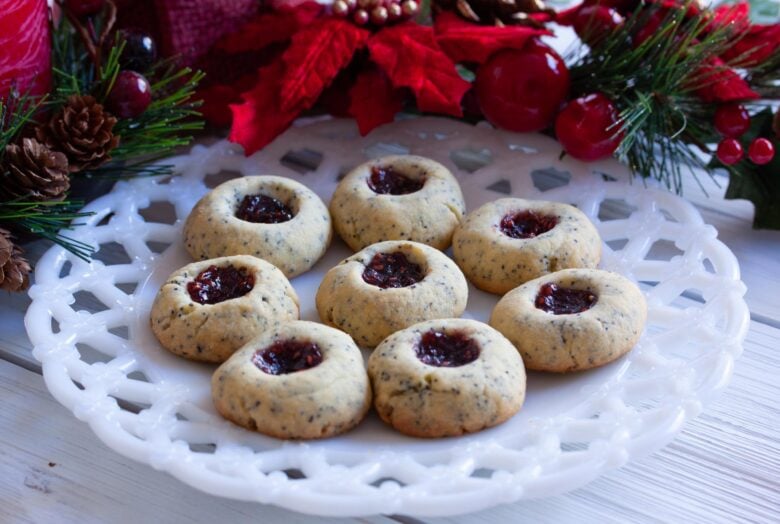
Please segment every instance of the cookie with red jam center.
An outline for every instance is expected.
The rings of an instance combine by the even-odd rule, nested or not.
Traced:
[[[162,346],[177,355],[194,360],[210,362],[222,362],[249,340],[280,322],[299,319],[299,299],[287,279],[278,268],[263,260],[247,255],[236,255],[192,263],[174,272],[161,287],[153,303],[150,317],[152,330]]]
[[[349,333],[361,347],[374,347],[391,333],[425,320],[460,316],[465,309],[468,293],[467,281],[455,263],[441,252],[424,244],[408,241],[387,241],[372,245],[342,261],[325,275],[316,295],[316,305],[321,321]]]
[[[519,350],[528,369],[555,372],[579,371],[604,365],[624,355],[636,345],[644,328],[647,312],[644,295],[633,282],[616,273],[595,269],[567,269],[532,280],[507,293],[497,304],[491,316],[490,325],[505,335]]]
[[[381,419],[400,432],[417,437],[436,437],[455,436],[478,431],[504,422],[520,409],[524,401],[526,378],[523,360],[513,345],[500,333],[486,324],[468,319],[440,319],[420,323],[393,334],[383,341],[374,351],[369,359],[368,370],[374,393],[374,406]]]
[[[330,206],[336,232],[356,252],[374,243],[390,240],[408,240],[422,243],[443,250],[449,247],[453,232],[465,213],[465,204],[458,182],[446,167],[430,159],[412,155],[397,155],[375,159],[358,166],[345,176],[334,193]]]
[[[350,430],[363,419],[371,404],[371,388],[360,351],[348,335],[335,329],[312,322],[293,321],[278,325],[249,341],[216,370],[211,381],[212,398],[217,411],[225,418],[248,429],[282,439],[312,439],[330,437]]]
[[[317,195],[305,186],[288,178],[273,176],[253,176],[233,179],[220,185],[206,195],[197,203],[188,217],[184,227],[185,248],[195,260],[202,260],[217,257],[244,254],[259,257],[275,265],[289,278],[302,274],[311,268],[325,253],[332,237],[331,220],[327,207]]]
[[[593,268],[598,264],[601,254],[601,240],[595,227],[581,211],[567,204],[511,198],[506,198],[485,204],[468,215],[455,232],[453,239],[453,257],[468,279],[480,289],[497,294],[503,294],[523,283],[545,274],[568,268]]]

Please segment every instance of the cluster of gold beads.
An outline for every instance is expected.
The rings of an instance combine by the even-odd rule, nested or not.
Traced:
[[[371,24],[377,26],[398,22],[411,18],[419,12],[419,3],[414,0],[335,0],[332,6],[333,14],[340,17],[349,18],[356,24],[361,26]]]

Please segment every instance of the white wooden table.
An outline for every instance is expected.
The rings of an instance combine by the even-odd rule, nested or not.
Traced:
[[[735,252],[741,264],[752,320],[741,359],[737,362],[731,385],[665,449],[613,472],[572,493],[541,500],[521,502],[462,517],[429,520],[433,522],[761,522],[780,522],[780,298],[780,232],[753,231],[750,226],[752,208],[748,202],[728,202],[721,198],[727,180],[719,178],[720,187],[705,179],[709,199],[691,182],[685,195],[698,206],[705,220],[720,231],[719,237]],[[169,476],[113,453],[48,394],[24,330],[23,316],[30,299],[17,295],[1,295],[0,306],[0,523],[30,522],[309,522],[321,520],[268,506],[222,499],[200,493]],[[367,522],[421,522],[405,515],[351,520]],[[32,245],[29,252],[33,261],[44,251],[45,245]]]

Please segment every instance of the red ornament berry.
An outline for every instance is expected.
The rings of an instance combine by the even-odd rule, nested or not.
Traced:
[[[518,132],[538,131],[551,125],[556,112],[567,95],[570,83],[568,70],[562,58],[552,49],[533,39],[521,50],[505,50],[495,54],[479,68],[476,78],[476,91],[478,103],[485,118],[497,127]]]
[[[750,117],[745,107],[739,104],[725,104],[719,106],[716,111],[714,117],[714,124],[717,131],[725,137],[730,137],[735,138],[744,134],[750,128]]]
[[[570,101],[558,115],[555,125],[556,136],[566,152],[575,158],[585,161],[592,161],[607,157],[613,154],[620,144],[623,137],[616,124],[619,117],[618,111],[613,102],[601,93],[595,93]]]
[[[758,165],[765,165],[773,160],[775,153],[775,148],[771,141],[765,138],[756,138],[750,145],[748,151],[748,156],[752,162]]]
[[[735,138],[725,138],[718,144],[717,151],[717,157],[724,165],[732,165],[738,162],[743,158],[744,152],[743,148],[739,141]]]
[[[141,115],[147,108],[152,101],[151,87],[147,79],[142,75],[133,71],[121,71],[118,75],[107,100],[110,111],[115,115],[121,118],[134,118]]]
[[[101,11],[105,3],[105,0],[66,0],[65,4],[66,8],[76,16],[81,18],[82,17],[91,16],[96,14]]]
[[[618,28],[624,21],[623,17],[614,9],[597,4],[584,7],[578,10],[574,19],[573,26],[580,38],[591,46],[596,45],[602,41]]]

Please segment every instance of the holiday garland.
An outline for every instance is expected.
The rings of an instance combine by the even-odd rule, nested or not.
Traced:
[[[47,28],[45,1],[40,4],[44,25],[37,28],[44,33],[51,33],[51,49],[44,59],[52,64],[37,73],[51,83],[50,89],[30,88],[24,91],[14,84],[0,100],[0,290],[19,291],[27,287],[31,269],[17,240],[18,236],[44,238],[59,244],[81,258],[89,258],[93,248],[60,232],[76,226],[86,214],[77,212],[84,202],[68,199],[71,183],[76,177],[89,181],[126,176],[167,174],[171,172],[169,166],[150,163],[191,140],[190,133],[203,127],[193,95],[202,75],[157,58],[154,41],[144,32],[115,29],[117,10],[112,0],[63,1],[57,4],[59,20]]]
[[[355,118],[362,135],[393,119],[399,111],[418,111],[474,120],[483,117],[498,127],[520,132],[540,131],[556,135],[565,153],[587,162],[616,154],[638,176],[657,179],[680,193],[684,171],[727,169],[731,175],[727,198],[749,198],[756,206],[755,227],[780,228],[780,173],[777,168],[778,134],[770,125],[772,101],[780,98],[780,25],[751,24],[747,3],[707,10],[692,1],[656,0],[590,0],[558,14],[536,0],[436,0],[428,13],[412,0],[399,4],[392,0],[337,0],[330,9],[311,2],[265,9],[242,27],[219,40],[208,56],[224,68],[202,89],[205,116],[215,124],[231,125],[230,139],[243,145],[247,155],[265,146],[302,114],[320,112]],[[584,43],[562,58],[538,39],[552,33],[549,22],[573,26]]]

